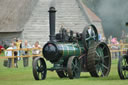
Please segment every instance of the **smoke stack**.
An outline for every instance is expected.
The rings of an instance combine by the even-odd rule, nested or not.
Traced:
[[[49,11],[49,21],[50,29],[50,33],[49,38],[50,36],[50,41],[53,42],[55,41],[55,15],[56,11],[54,7],[50,7],[48,13]]]

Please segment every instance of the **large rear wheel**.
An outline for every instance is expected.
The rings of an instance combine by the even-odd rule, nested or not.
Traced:
[[[101,77],[108,76],[109,72],[110,72],[111,64],[111,57],[109,49],[107,45],[103,42],[102,42],[98,44],[93,46],[90,48],[89,49],[87,59],[87,65],[88,71],[89,71],[91,76],[94,77]]]

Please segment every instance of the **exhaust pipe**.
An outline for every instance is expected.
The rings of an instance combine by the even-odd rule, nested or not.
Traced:
[[[54,7],[50,7],[48,13],[49,11],[49,21],[50,29],[50,33],[49,38],[50,36],[50,41],[53,42],[55,41],[55,20],[56,16],[55,15],[56,11]]]

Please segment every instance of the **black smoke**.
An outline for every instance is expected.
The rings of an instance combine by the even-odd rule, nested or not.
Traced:
[[[103,27],[104,28],[105,36],[108,37],[111,35],[114,37],[116,37],[120,38],[121,36],[122,29],[123,30],[125,30],[125,32],[128,32],[128,27],[126,27],[126,22],[128,22],[128,0],[84,0],[86,4],[87,5],[89,5],[87,6],[93,10],[91,11],[94,11],[98,17],[99,16],[101,18]]]

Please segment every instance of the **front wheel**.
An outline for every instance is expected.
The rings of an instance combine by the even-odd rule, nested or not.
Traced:
[[[44,59],[40,57],[38,57],[34,59],[33,62],[33,75],[36,81],[37,80],[44,80],[46,77],[47,69],[46,64]]]

